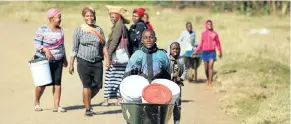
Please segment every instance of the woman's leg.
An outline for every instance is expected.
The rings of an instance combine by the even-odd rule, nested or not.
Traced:
[[[37,86],[35,90],[35,105],[39,105],[40,103],[40,99],[45,89],[45,86]]]
[[[98,88],[91,88],[91,99],[93,99],[98,93],[100,89]]]
[[[210,59],[209,62],[208,66],[209,74],[209,81],[208,81],[210,86],[212,86],[213,80],[213,74],[214,70],[213,69],[214,63],[214,59]]]
[[[93,112],[91,110],[91,90],[93,78],[91,75],[91,71],[95,69],[96,68],[92,68],[91,63],[88,62],[80,58],[77,58],[77,69],[78,73],[83,85],[83,94],[82,92],[83,98],[83,102],[85,106],[85,116],[93,116]]]
[[[209,71],[208,66],[209,62],[204,62],[205,69],[205,73],[207,78],[207,82],[206,84],[208,87],[209,83]]]
[[[90,110],[91,104],[91,88],[83,88],[83,102],[85,106],[86,110]]]
[[[61,86],[59,85],[53,85],[52,90],[53,90],[54,104],[54,109],[58,109],[59,106],[60,108],[60,104],[61,92]]]
[[[122,81],[122,78],[125,72],[127,64],[121,64],[115,67],[115,71],[119,73],[116,74],[119,74],[115,76],[116,80],[118,80],[119,81],[117,86],[116,91],[117,100],[116,105],[122,105],[120,103],[122,102],[122,98],[120,92],[120,85]]]
[[[54,100],[54,110],[52,111],[57,112],[65,112],[66,110],[60,107],[61,90],[61,82],[62,76],[63,64],[63,60],[60,60],[56,62],[52,62],[50,65],[52,77],[53,85],[52,84],[52,89]]]

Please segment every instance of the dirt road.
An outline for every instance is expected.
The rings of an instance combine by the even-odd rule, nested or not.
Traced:
[[[32,57],[34,48],[33,41],[34,33],[39,26],[40,25],[34,25],[15,23],[5,21],[0,23],[1,31],[1,38],[1,62],[0,66],[1,70],[0,87],[1,97],[0,116],[1,114],[0,124],[82,124],[94,123],[111,124],[121,124],[125,122],[122,116],[120,107],[110,106],[111,107],[94,106],[95,111],[103,113],[90,118],[84,117],[84,113],[81,94],[82,92],[82,86],[77,74],[71,76],[68,72],[68,68],[64,69],[63,76],[63,92],[61,100],[61,105],[69,110],[67,113],[52,113],[53,101],[51,88],[47,88],[41,100],[41,105],[44,110],[43,112],[36,112],[33,110],[34,102],[34,88],[31,75],[27,61]],[[182,117],[181,124],[235,124],[236,122],[219,110],[218,103],[219,95],[215,94],[213,91],[204,89],[204,84],[198,84],[186,82],[183,88],[182,97],[183,101],[182,106]],[[71,37],[72,31],[65,30],[65,35],[67,54],[70,55],[71,45]],[[93,101],[93,105],[102,101],[103,95],[101,91]],[[201,65],[199,78],[203,79],[203,68]]]

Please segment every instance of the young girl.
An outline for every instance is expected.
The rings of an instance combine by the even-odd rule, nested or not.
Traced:
[[[206,30],[203,32],[202,33],[201,41],[198,47],[192,55],[192,57],[196,56],[198,52],[199,53],[202,49],[202,58],[204,62],[206,76],[208,80],[206,85],[208,86],[212,86],[213,76],[213,69],[214,61],[216,61],[216,50],[215,48],[217,47],[219,52],[219,56],[221,59],[222,55],[222,50],[218,34],[213,30],[213,24],[211,20],[207,20],[205,24],[206,26]]]
[[[184,62],[184,59],[180,57],[180,44],[177,42],[171,42],[169,46],[168,53],[168,55],[170,60],[171,74],[171,80],[178,84],[180,86],[180,90],[182,85],[183,87],[183,82],[185,78],[187,73],[187,69]],[[174,124],[178,124],[180,123],[181,113],[181,92],[180,95],[178,99],[175,103],[175,104],[173,112]]]
[[[125,71],[124,78],[131,75],[139,75],[145,77],[150,82],[151,82],[155,79],[159,78],[160,79],[169,79],[169,81],[171,77],[170,74],[170,64],[169,60],[165,51],[158,48],[156,44],[156,37],[154,31],[150,30],[151,29],[147,29],[143,32],[142,36],[142,40],[143,46],[132,55],[128,63]]]

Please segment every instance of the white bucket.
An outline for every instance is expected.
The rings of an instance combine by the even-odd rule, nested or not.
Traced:
[[[33,60],[29,62],[29,64],[32,74],[33,79],[35,86],[41,86],[49,84],[52,82],[51,72],[50,70],[49,61],[47,60],[41,60],[39,61]]]
[[[151,82],[153,83],[161,84],[165,86],[166,86],[171,90],[172,94],[172,101],[171,99],[170,104],[174,104],[179,97],[180,95],[180,87],[174,82],[170,80],[164,79],[155,79],[155,80]]]
[[[143,88],[150,84],[149,83],[148,80],[141,76],[136,75],[133,75],[129,76],[124,79],[123,80],[120,85],[120,90],[121,96],[123,100],[124,103],[141,103],[142,101],[142,94]]]

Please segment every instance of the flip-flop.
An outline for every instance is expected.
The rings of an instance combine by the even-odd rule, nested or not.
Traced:
[[[35,111],[42,111],[42,107],[41,109],[40,105],[36,105],[34,108]]]
[[[60,107],[56,108],[58,109],[53,109],[53,112],[67,112],[64,108]]]

